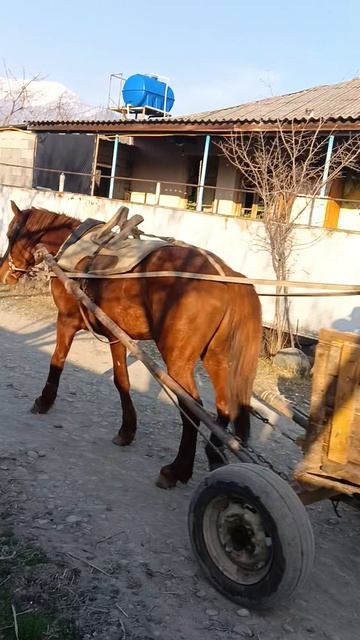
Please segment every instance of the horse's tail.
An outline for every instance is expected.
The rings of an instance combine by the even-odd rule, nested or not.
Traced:
[[[230,363],[228,384],[229,394],[229,405],[230,417],[237,435],[246,443],[250,429],[250,416],[249,412],[251,395],[261,346],[262,331],[261,312],[261,305],[255,289],[250,285],[235,285],[229,284],[228,328],[229,350],[229,359]]]

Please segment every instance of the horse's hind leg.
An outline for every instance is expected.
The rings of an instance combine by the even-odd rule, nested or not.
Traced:
[[[188,482],[192,475],[196,449],[197,431],[193,425],[189,418],[198,426],[200,422],[198,418],[187,409],[179,399],[179,408],[186,411],[186,415],[181,412],[181,418],[183,427],[181,440],[178,452],[174,460],[171,464],[165,466],[161,469],[157,484],[161,488],[170,488],[176,486],[177,481],[184,483]],[[169,375],[175,380],[196,400],[200,401],[194,378],[194,368],[197,358],[190,356],[186,357],[186,354],[182,351],[175,350],[168,353],[159,347],[166,363]]]
[[[136,431],[136,412],[129,393],[130,385],[126,359],[126,349],[121,343],[111,344],[111,350],[113,362],[114,374],[114,383],[119,392],[122,408],[123,415],[122,420],[122,425],[118,433],[113,439],[113,443],[119,446],[125,446],[130,444],[134,439]]]
[[[202,357],[204,366],[210,377],[214,388],[217,413],[217,421],[220,426],[225,429],[230,421],[227,383],[228,379],[229,363],[220,346],[217,349],[216,341],[217,335],[215,337]],[[223,458],[217,450],[222,448],[222,442],[213,434],[211,434],[210,441],[211,445],[207,444],[205,449],[208,460],[210,471],[224,464]]]
[[[34,413],[44,414],[51,408],[56,398],[61,375],[64,367],[65,361],[76,333],[81,327],[81,319],[78,315],[67,315],[59,312],[57,320],[57,340],[55,350],[51,359],[48,377],[45,385],[40,396],[35,401],[31,410]]]

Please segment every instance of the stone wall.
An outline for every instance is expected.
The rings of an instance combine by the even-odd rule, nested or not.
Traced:
[[[32,187],[33,175],[34,153],[36,141],[36,135],[30,132],[19,130],[13,130],[9,129],[0,131],[0,184],[5,185],[23,187]]]

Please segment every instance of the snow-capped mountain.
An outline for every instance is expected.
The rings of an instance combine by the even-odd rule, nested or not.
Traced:
[[[82,101],[78,95],[68,89],[61,83],[43,80],[21,80],[5,77],[0,77],[0,122],[2,126],[10,124],[20,124],[26,122],[38,120],[109,119],[118,119],[117,115],[105,108],[91,106]]]

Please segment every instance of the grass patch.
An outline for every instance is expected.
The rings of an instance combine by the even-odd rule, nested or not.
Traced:
[[[47,563],[49,561],[46,555],[41,549],[30,546],[26,546],[19,552],[18,557],[18,563],[25,567],[33,567]]]
[[[81,640],[80,633],[73,624],[63,619],[56,611],[56,597],[54,601],[54,607],[46,591],[42,594],[42,582],[39,577],[42,567],[50,561],[42,550],[30,544],[22,545],[11,529],[0,530],[0,544],[1,554],[5,559],[0,561],[0,640],[14,640],[15,633],[12,604],[16,610],[19,635],[20,640]],[[42,601],[45,594],[46,602]]]
[[[81,638],[78,631],[70,624],[58,621],[54,615],[44,612],[34,612],[22,613],[21,610],[17,616],[17,620],[19,636],[20,640],[47,640],[51,638],[51,640],[80,640]],[[15,635],[14,630],[14,623],[11,608],[7,616],[0,616],[1,623],[7,619],[7,623],[0,627],[0,636],[1,640],[14,640]]]

